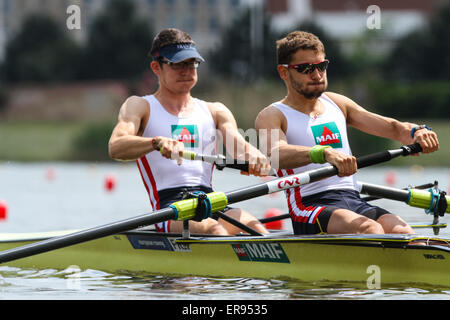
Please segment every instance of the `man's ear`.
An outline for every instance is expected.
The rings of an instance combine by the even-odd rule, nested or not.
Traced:
[[[150,63],[150,67],[153,72],[155,75],[159,75],[161,71],[161,66],[158,61],[153,61]]]
[[[285,67],[281,65],[278,65],[277,68],[278,73],[281,79],[285,81],[288,79],[288,69]]]

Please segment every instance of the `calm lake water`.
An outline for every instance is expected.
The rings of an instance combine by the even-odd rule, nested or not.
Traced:
[[[431,287],[395,287],[376,290],[346,283],[307,283],[290,280],[268,280],[244,278],[223,279],[198,277],[169,277],[161,275],[126,273],[111,274],[98,270],[75,270],[69,267],[64,270],[38,270],[13,268],[1,264],[0,269],[0,299],[104,300],[133,299],[184,300],[199,299],[246,300],[341,299],[450,299],[450,292]],[[31,232],[89,228],[149,212],[151,208],[138,171],[134,163],[118,164],[78,163],[74,164],[58,163],[37,163],[27,164],[3,162],[0,166],[0,199],[8,204],[8,218],[0,223],[0,233]],[[441,190],[448,191],[450,168],[424,168],[413,166],[402,168],[379,167],[362,169],[356,176],[359,181],[385,185],[390,183],[399,188],[431,182],[438,179]],[[215,172],[214,185],[216,190],[229,191],[260,183],[260,178],[243,176],[232,170],[227,169]],[[241,202],[240,207],[245,208],[261,218],[269,207],[288,212],[283,193]],[[432,223],[432,217],[426,215],[422,209],[411,208],[402,203],[386,200],[377,200],[374,204],[385,207],[397,213],[410,223]],[[108,176],[114,177],[115,185],[112,191],[106,191],[105,181]],[[291,230],[290,221],[284,220],[284,229]],[[450,231],[443,229],[439,235],[450,237]],[[426,235],[433,235],[429,229],[417,231]],[[77,281],[75,286],[73,278],[76,273]],[[444,216],[441,222],[448,222]]]

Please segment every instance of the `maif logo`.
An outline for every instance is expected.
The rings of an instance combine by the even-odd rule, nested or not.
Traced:
[[[181,142],[184,143],[185,147],[188,148],[194,148],[198,147],[199,136],[198,131],[197,125],[172,125],[171,127],[172,137],[173,139]]]
[[[341,135],[335,122],[331,122],[322,124],[311,127],[314,137],[316,145],[325,145],[330,146],[334,148],[342,148],[342,142]]]
[[[289,263],[290,262],[280,243],[244,243],[242,244],[232,244],[233,249],[240,261],[266,262]]]

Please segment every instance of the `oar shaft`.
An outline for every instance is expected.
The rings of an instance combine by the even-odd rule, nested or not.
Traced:
[[[271,217],[263,218],[259,219],[259,222],[263,223],[267,223],[275,221],[282,220],[290,218],[290,217],[289,213],[285,213],[287,214],[283,214]]]
[[[408,188],[402,188],[402,190],[407,190],[412,188],[415,189],[426,189],[431,188],[436,184],[432,183],[429,183],[421,185],[417,186],[413,186]],[[369,201],[378,200],[382,198],[383,197],[373,196],[368,196],[361,199],[365,201],[367,202]]]
[[[228,202],[229,204],[250,199],[256,197],[268,194],[314,182],[324,178],[330,177],[337,174],[339,170],[334,166],[328,165],[317,169],[272,180],[268,182],[227,193]],[[358,158],[357,161],[358,168],[362,168],[376,164],[388,161],[395,157],[403,155],[404,156],[421,151],[420,146],[417,144],[408,146],[404,146],[400,149],[390,150],[369,155]]]
[[[380,152],[365,156],[359,157],[357,160],[357,164],[358,168],[362,168],[388,161],[399,156],[406,156],[414,153],[418,153],[422,151],[419,144],[411,144],[413,145],[404,146],[399,149],[389,150]],[[228,168],[237,169],[245,172],[249,172],[249,162],[245,161],[241,162],[235,159],[228,159],[222,155],[205,155],[196,153],[191,151],[185,150],[183,154],[183,158],[189,160],[198,160],[216,164],[217,168],[221,170],[226,167]],[[316,173],[312,174],[312,181],[316,181],[315,175],[319,175],[319,179],[325,177],[331,176],[338,173],[337,167],[326,167],[321,169],[325,172],[319,171]],[[275,170],[272,168],[269,175],[275,175]]]
[[[160,222],[161,219],[168,220],[174,219],[176,214],[172,208],[166,208],[159,211],[157,216],[150,213],[116,222],[102,226],[81,231],[63,236],[52,238],[20,247],[20,250],[14,248],[6,251],[0,252],[0,263],[4,263],[10,261],[30,256],[84,242],[100,238],[106,236],[118,233],[148,225]]]
[[[403,146],[399,149],[396,149],[384,151],[365,156],[359,157],[357,160],[358,168],[361,168],[388,161],[396,157],[401,156],[407,156],[413,154],[421,152],[422,150],[419,144],[415,143],[407,146]]]
[[[381,186],[373,184],[367,183],[361,183],[361,193],[381,198],[385,198],[398,201],[407,202],[409,197],[409,191],[390,187]]]
[[[198,160],[210,163],[225,163],[226,159],[224,156],[220,155],[206,155],[200,154],[190,151],[185,150],[183,153],[183,158],[189,160]]]

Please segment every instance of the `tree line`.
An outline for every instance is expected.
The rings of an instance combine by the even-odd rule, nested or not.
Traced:
[[[7,43],[4,63],[0,67],[0,104],[4,98],[3,85],[28,82],[51,83],[95,79],[115,79],[128,80],[139,79],[148,69],[148,52],[155,33],[151,22],[138,17],[134,3],[129,0],[111,0],[107,10],[98,15],[92,22],[86,42],[80,46],[69,37],[67,30],[45,16],[30,16],[25,22],[18,34]],[[378,30],[368,31],[362,38],[362,45],[350,55],[343,54],[338,41],[329,36],[325,31],[312,22],[303,23],[292,29],[314,32],[324,42],[327,56],[331,61],[328,76],[331,84],[335,81],[361,84],[366,83],[368,100],[381,112],[388,110],[391,116],[403,116],[450,117],[450,87],[449,83],[450,61],[447,55],[450,50],[450,3],[446,2],[438,9],[427,25],[399,39],[391,50],[383,56],[375,55],[364,43],[376,40]],[[211,70],[218,77],[247,84],[257,81],[279,80],[275,66],[276,62],[275,41],[286,35],[290,30],[275,32],[270,27],[271,16],[265,14],[261,28],[262,35],[260,43],[251,43],[249,36],[252,25],[252,13],[250,9],[243,11],[220,36],[221,42],[213,51],[204,54]]]
[[[139,75],[145,70],[147,61],[146,56],[154,34],[150,22],[138,17],[134,3],[128,0],[112,0],[107,9],[93,19],[86,42],[81,46],[69,36],[70,31],[45,15],[31,15],[25,21],[20,31],[7,43],[4,63],[2,67],[3,81],[10,84],[19,83],[50,83],[92,79],[131,79]]]

